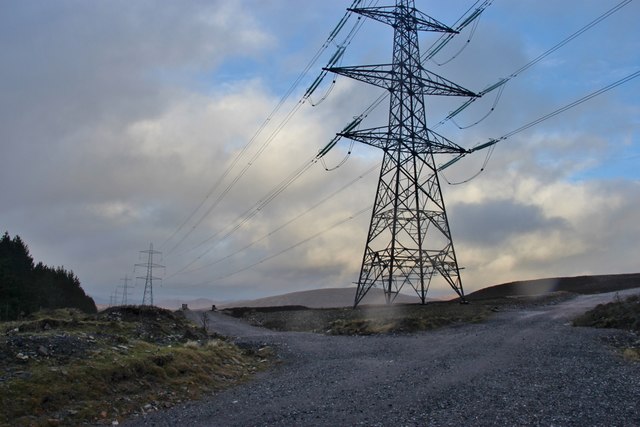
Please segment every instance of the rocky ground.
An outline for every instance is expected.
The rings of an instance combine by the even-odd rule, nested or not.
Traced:
[[[216,332],[233,337],[241,345],[275,347],[282,360],[280,366],[259,375],[256,380],[204,399],[129,421],[127,425],[253,426],[264,425],[427,425],[432,426],[493,425],[624,426],[640,425],[640,363],[625,360],[611,342],[638,340],[624,331],[573,327],[569,319],[597,304],[615,297],[614,293],[595,296],[582,296],[549,305],[512,308],[495,313],[487,322],[454,326],[432,331],[410,334],[363,336],[333,336],[296,332],[275,332],[250,326],[244,322],[216,313],[210,313],[210,327]]]
[[[37,313],[21,321],[0,323],[0,426],[35,426],[96,424],[111,425],[127,418],[196,399],[202,394],[226,388],[245,380],[268,364],[268,349],[253,347],[243,349],[204,331],[202,327],[184,318],[182,314],[152,307],[127,306],[111,308],[94,316],[66,309]]]

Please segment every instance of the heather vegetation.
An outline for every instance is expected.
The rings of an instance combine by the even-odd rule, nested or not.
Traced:
[[[622,351],[625,357],[632,360],[640,361],[640,339],[638,339],[638,333],[640,333],[640,296],[634,295],[625,299],[619,298],[610,303],[599,305],[576,318],[573,322],[575,326],[586,326],[591,327],[620,329],[630,331],[630,334],[621,343],[614,343],[623,350]]]
[[[259,308],[236,308],[223,310],[229,315],[242,318],[254,325],[280,331],[302,331],[322,333],[333,335],[364,335],[394,333],[409,333],[434,329],[449,325],[479,322],[485,320],[492,312],[493,304],[462,305],[456,302],[435,302],[424,306],[413,304],[402,304],[387,306],[363,306],[356,308],[311,309],[304,307],[294,306]]]
[[[49,425],[116,424],[123,420],[195,399],[205,394],[231,386],[250,377],[252,373],[266,366],[270,353],[269,348],[242,349],[204,330],[177,313],[149,306],[111,307],[97,314],[89,315],[74,309],[62,309],[37,312],[24,320],[0,323],[0,425],[32,426]]]
[[[86,295],[77,276],[73,272],[60,267],[53,268],[45,265],[41,262],[35,264],[27,246],[19,236],[11,237],[6,231],[0,240],[0,320],[15,320],[28,315],[41,309],[76,308],[86,313],[93,313],[97,312],[95,303],[92,298]]]
[[[589,326],[594,327],[623,329],[640,332],[640,296],[633,295],[625,299],[618,298],[613,302],[599,305],[580,316],[574,320],[574,325],[579,326]]]

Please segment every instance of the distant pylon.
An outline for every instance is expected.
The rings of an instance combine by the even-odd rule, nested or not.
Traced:
[[[153,245],[151,242],[149,249],[144,251],[140,251],[141,254],[147,254],[148,258],[146,263],[135,264],[135,267],[146,267],[146,276],[137,276],[137,278],[145,279],[145,283],[143,296],[142,305],[149,305],[153,306],[153,280],[162,280],[161,278],[153,276],[153,268],[164,268],[164,266],[153,262],[153,256],[157,254],[161,254],[161,252],[153,250]]]
[[[123,292],[121,305],[123,305],[123,306],[128,304],[127,298],[129,293],[128,292],[129,286],[128,288],[128,283],[131,279],[125,274],[125,277],[120,280],[124,282],[123,288]]]
[[[443,199],[434,154],[466,154],[465,149],[427,128],[424,96],[429,95],[462,96],[478,96],[472,92],[424,69],[421,63],[418,36],[419,30],[452,33],[456,31],[417,10],[413,0],[396,0],[396,6],[388,6],[350,9],[351,11],[392,26],[394,31],[393,63],[385,64],[326,68],[326,70],[387,89],[390,95],[389,122],[387,126],[342,132],[338,135],[376,147],[384,151],[384,156],[355,298],[354,307],[362,300],[371,287],[383,287],[387,303],[391,303],[405,285],[412,286],[424,305],[432,276],[441,276],[464,301],[464,295],[459,270]]]

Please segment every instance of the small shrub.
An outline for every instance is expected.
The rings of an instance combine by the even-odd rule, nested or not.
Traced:
[[[573,320],[574,326],[584,326],[604,328],[612,328],[636,331],[640,331],[640,297],[636,295],[630,297],[625,300],[618,299],[613,302],[599,305]]]
[[[628,348],[623,351],[623,357],[628,360],[637,361],[635,362],[640,362],[640,349],[636,348]]]

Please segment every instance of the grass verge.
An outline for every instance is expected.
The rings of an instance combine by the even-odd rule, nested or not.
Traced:
[[[482,322],[495,312],[502,310],[560,303],[574,295],[566,292],[555,292],[537,296],[527,296],[481,299],[474,301],[470,304],[461,304],[457,301],[430,302],[425,305],[415,304],[399,304],[371,306],[359,306],[355,309],[349,308],[313,309],[302,306],[260,307],[240,307],[226,309],[222,312],[232,316],[241,318],[253,325],[280,331],[296,331],[322,333],[336,335],[363,335],[393,333],[409,333],[433,329],[451,325]]]
[[[640,296],[636,295],[623,300],[618,298],[613,302],[599,305],[573,320],[574,326],[580,326],[621,329],[631,331],[635,338],[629,340],[621,346],[624,357],[630,360],[640,361],[640,340],[636,337],[640,331]]]
[[[463,305],[452,302],[434,302],[425,306],[412,304],[384,306],[365,306],[356,308],[312,309],[303,307],[257,308],[240,308],[224,310],[227,314],[245,319],[251,324],[281,331],[301,331],[341,335],[363,335],[393,333],[408,333],[432,329],[449,325],[484,321],[492,312],[494,306],[490,304],[475,304]]]
[[[249,378],[251,374],[267,365],[268,349],[244,350],[219,338],[208,336],[203,330],[179,315],[153,307],[120,307],[92,316],[66,310],[38,314],[29,320],[0,324],[3,334],[0,339],[0,425],[76,425],[84,423],[111,424],[126,418],[198,398],[206,393],[228,387]]]

